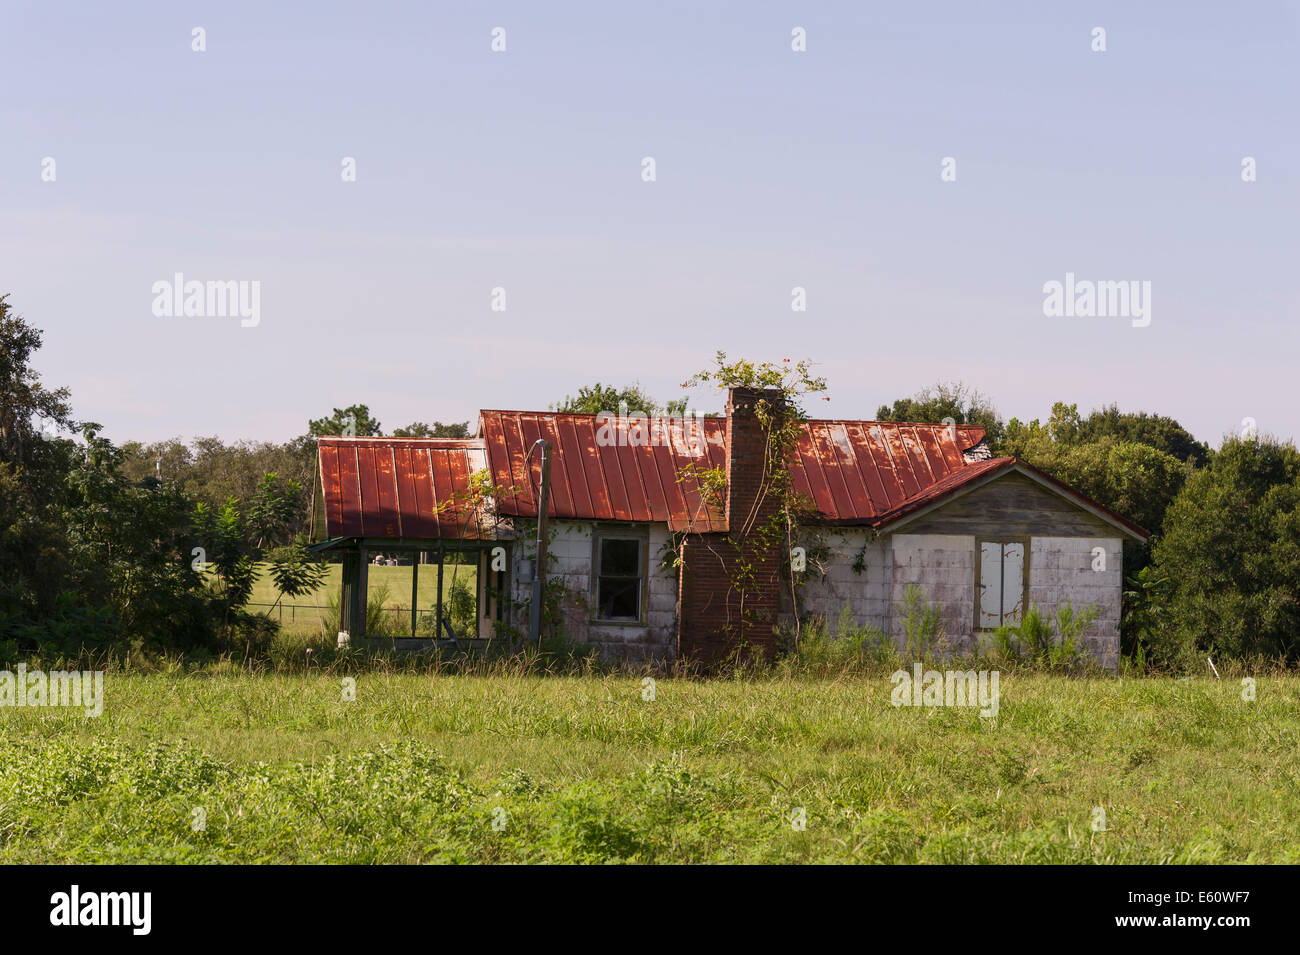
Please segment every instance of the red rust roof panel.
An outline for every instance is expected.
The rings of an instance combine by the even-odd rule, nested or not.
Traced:
[[[792,461],[794,489],[815,501],[819,519],[832,523],[870,524],[917,495],[953,475],[964,473],[969,468],[961,453],[984,437],[981,427],[948,427],[943,425],[860,421],[810,420],[802,423],[797,448],[797,460]]]
[[[540,457],[528,452],[539,437],[550,441],[553,449],[551,515],[556,518],[640,522],[667,522],[671,529],[703,532],[725,529],[717,508],[705,507],[697,472],[726,465],[726,423],[724,418],[653,420],[553,413],[481,411],[478,438],[465,440],[357,438],[320,438],[319,460],[328,537],[405,537],[417,539],[474,537],[489,534],[487,515],[466,509],[472,473],[487,470],[498,491],[497,509],[505,516],[535,517],[534,491],[540,479]],[[962,452],[983,439],[983,429],[972,426],[851,421],[811,420],[801,422],[791,466],[794,489],[813,503],[816,519],[838,524],[877,524],[900,513],[899,509],[986,471],[964,461]]]
[[[356,537],[427,539],[467,539],[486,535],[485,516],[472,508],[469,496],[469,475],[486,467],[486,455],[481,441],[321,437],[318,446],[327,538]]]
[[[524,457],[538,436],[552,440],[552,517],[635,522],[667,521],[673,529],[715,530],[717,521],[703,511],[694,479],[678,480],[680,468],[696,463],[701,468],[725,466],[725,421],[720,418],[699,419],[703,440],[692,444],[679,421],[666,426],[637,419],[571,414],[486,410],[480,413],[480,429],[494,485],[518,488],[517,494],[502,499],[501,513],[529,517],[536,516],[534,491],[540,478],[540,462],[535,454],[524,469]]]

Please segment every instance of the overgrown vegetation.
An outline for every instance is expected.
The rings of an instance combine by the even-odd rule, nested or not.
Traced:
[[[790,593],[797,593],[797,575],[789,560],[803,516],[812,505],[795,491],[788,461],[797,443],[801,422],[808,417],[803,405],[804,396],[826,390],[826,379],[813,375],[810,360],[756,363],[745,359],[729,361],[724,351],[716,352],[714,367],[699,372],[684,384],[703,385],[723,390],[738,388],[749,389],[757,393],[752,412],[764,437],[760,485],[753,502],[746,502],[747,512],[732,514],[726,540],[731,550],[729,592],[722,597],[736,614],[727,624],[733,635],[737,660],[751,655],[751,632],[772,627],[752,597],[780,584],[771,578],[771,554],[783,554],[776,567],[783,570]],[[690,467],[677,478],[698,480],[702,493],[716,507],[725,487],[725,475],[717,468],[702,470]],[[802,632],[796,602],[793,640],[797,646]]]
[[[1023,661],[1043,670],[1075,672],[1094,664],[1082,639],[1088,628],[1098,615],[1097,607],[1089,607],[1077,612],[1068,601],[1049,616],[1037,607],[1031,606],[1017,625],[1002,624],[993,634],[994,645],[1001,659]]]
[[[1300,816],[1300,682],[1292,676],[1259,676],[1257,700],[1244,702],[1236,680],[1115,680],[1004,673],[998,719],[982,719],[973,708],[893,707],[887,670],[873,677],[660,680],[650,701],[641,676],[536,677],[503,664],[478,676],[378,673],[357,675],[354,701],[344,702],[337,673],[252,674],[214,665],[188,675],[108,675],[104,716],[10,708],[0,709],[0,861],[13,863],[198,862],[443,862],[1292,863],[1300,862],[1293,821]],[[1097,806],[1106,812],[1104,831],[1092,829]],[[807,827],[791,824],[800,808]]]
[[[135,481],[124,472],[125,453],[102,436],[98,423],[73,421],[65,390],[47,391],[30,364],[42,337],[0,298],[0,523],[0,649],[6,661],[23,652],[92,653],[107,648],[159,653],[188,651],[264,653],[277,628],[268,618],[245,612],[257,559],[269,559],[276,582],[289,595],[313,588],[320,575],[292,531],[303,506],[301,485],[265,474],[244,505],[232,498],[212,508],[177,484],[149,476]]]

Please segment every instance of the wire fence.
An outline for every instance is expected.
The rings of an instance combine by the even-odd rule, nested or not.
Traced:
[[[301,622],[308,623],[323,622],[329,614],[338,612],[327,605],[323,605],[279,602],[275,603],[266,603],[250,602],[246,606],[252,608],[268,608],[267,613],[283,624],[287,621],[290,625],[299,622],[298,611],[304,611]],[[408,626],[411,612],[409,607],[394,606],[383,608],[382,613],[396,615],[399,620],[404,620]],[[422,629],[426,618],[436,614],[436,608],[416,608],[418,626]]]

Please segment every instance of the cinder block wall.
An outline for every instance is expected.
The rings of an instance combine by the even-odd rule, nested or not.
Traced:
[[[1100,615],[1088,628],[1084,640],[1087,649],[1103,666],[1113,669],[1118,664],[1123,576],[1122,540],[1116,538],[1033,537],[1030,543],[1030,603],[1045,614],[1054,614],[1059,606],[1068,602],[1077,613],[1095,605]],[[1094,554],[1094,548],[1102,548],[1102,554]]]
[[[945,629],[954,649],[968,651],[974,648],[974,537],[961,535],[896,535],[870,540],[865,532],[847,531],[827,534],[823,574],[812,563],[800,598],[804,625],[816,616],[824,616],[833,634],[846,607],[853,625],[877,627],[903,646],[905,635],[900,607],[907,584],[920,586],[931,604],[940,604]],[[679,576],[658,566],[671,537],[665,525],[649,525],[646,616],[642,625],[602,624],[592,621],[592,522],[556,521],[550,551],[550,576],[562,580],[567,593],[562,605],[566,630],[573,639],[592,643],[608,658],[632,661],[673,659],[678,653]],[[1122,579],[1122,542],[1117,538],[1031,537],[1029,600],[1048,615],[1068,600],[1077,612],[1096,605],[1100,616],[1088,627],[1084,646],[1103,666],[1114,668],[1118,661]],[[723,659],[733,646],[728,614],[739,610],[728,606],[734,552],[721,534],[687,537],[680,598],[698,625],[692,657],[704,661]],[[530,584],[522,572],[528,548],[516,546],[514,553],[514,624],[525,635]],[[861,552],[866,570],[859,574],[852,567]],[[787,606],[779,620],[788,627],[793,621]],[[1104,567],[1093,552],[1098,546],[1104,551]]]
[[[950,647],[959,653],[974,650],[974,536],[929,534],[922,535],[896,534],[888,537],[892,558],[891,621],[893,635],[900,648],[906,644],[903,608],[907,586],[918,586],[928,602],[940,606],[943,624]]]
[[[854,627],[870,626],[888,634],[892,587],[892,555],[887,538],[878,538],[862,529],[828,532],[819,541],[827,550],[819,565],[815,562],[817,541],[799,540],[813,554],[809,557],[805,580],[800,592],[801,619],[806,624],[819,617],[824,619],[833,637],[847,608],[847,618]],[[781,619],[784,626],[793,626],[793,616],[789,607],[784,605]],[[861,571],[853,569],[860,556],[862,565]]]

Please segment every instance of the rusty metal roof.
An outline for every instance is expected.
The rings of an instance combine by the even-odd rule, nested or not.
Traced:
[[[470,475],[487,467],[482,442],[474,440],[358,438],[321,437],[317,442],[327,538],[361,537],[425,539],[471,539],[492,536],[491,517],[484,507],[473,505],[470,490]]]
[[[707,532],[726,529],[720,512],[705,505],[695,471],[727,466],[725,418],[670,419],[604,418],[588,414],[487,410],[480,412],[478,437],[466,439],[319,438],[319,457],[327,537],[472,538],[491,535],[492,514],[468,507],[471,474],[487,469],[498,492],[496,510],[503,515],[535,518],[541,459],[528,453],[537,439],[546,437],[552,445],[551,515],[556,518],[667,523],[673,531]],[[847,524],[871,523],[964,466],[962,452],[984,438],[981,427],[827,420],[803,421],[793,466],[794,489],[815,502],[820,520]]]
[[[494,485],[509,490],[497,501],[501,514],[536,517],[536,492],[540,479],[540,459],[535,455],[525,462],[530,448],[539,437],[550,441],[552,449],[550,512],[551,517],[637,522],[666,522],[672,530],[703,532],[723,529],[721,514],[706,507],[693,471],[726,466],[725,438],[726,420],[717,416],[688,419],[650,419],[642,426],[635,417],[603,419],[589,414],[486,410],[480,412],[480,428]]]
[[[681,419],[606,418],[580,414],[487,410],[481,412],[476,439],[320,438],[318,447],[327,538],[473,539],[493,537],[496,514],[535,518],[541,459],[528,453],[537,439],[546,438],[552,445],[551,514],[552,518],[665,523],[674,531],[725,531],[722,514],[705,506],[694,471],[726,467],[726,420],[720,417],[698,418],[694,431]],[[813,520],[831,524],[883,527],[1009,466],[1027,467],[1013,458],[981,459],[967,452],[985,439],[979,426],[833,420],[802,421],[791,466],[794,489],[814,505]],[[1144,536],[1147,532],[1041,472],[1034,472],[1086,506]],[[496,491],[495,506],[473,502],[470,475],[486,470]]]
[[[803,421],[796,454],[791,463],[794,490],[814,502],[818,520],[838,524],[873,524],[907,500],[968,467],[962,453],[982,440],[985,432],[982,427],[933,424],[829,420]]]

